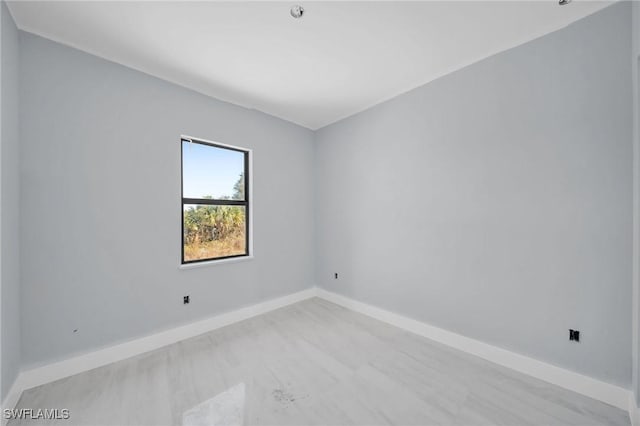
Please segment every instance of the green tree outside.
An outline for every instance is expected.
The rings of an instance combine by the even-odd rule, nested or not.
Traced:
[[[185,208],[183,221],[184,227],[183,243],[184,247],[184,260],[186,261],[244,254],[246,250],[246,215],[244,206],[230,206],[198,205]],[[236,200],[244,200],[244,173],[242,173],[234,186],[234,193],[231,199]],[[212,196],[204,196],[203,198],[212,199]]]

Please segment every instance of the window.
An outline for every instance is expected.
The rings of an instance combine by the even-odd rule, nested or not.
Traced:
[[[183,138],[181,142],[182,156],[182,264],[187,264],[220,259],[248,256],[250,248],[249,217],[250,202],[249,197],[249,150],[192,139]]]

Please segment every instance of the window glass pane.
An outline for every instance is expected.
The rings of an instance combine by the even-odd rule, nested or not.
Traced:
[[[244,180],[244,163],[245,153],[239,151],[183,141],[182,145],[183,161],[183,198],[204,198],[245,200],[244,191],[245,187]]]
[[[184,205],[183,226],[184,262],[246,254],[246,221],[245,206],[189,205]]]

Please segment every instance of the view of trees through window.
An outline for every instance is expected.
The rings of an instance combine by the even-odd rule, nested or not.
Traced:
[[[183,141],[183,263],[235,256],[247,255],[247,219],[248,201],[246,197],[246,186],[245,177],[247,152],[197,142]]]

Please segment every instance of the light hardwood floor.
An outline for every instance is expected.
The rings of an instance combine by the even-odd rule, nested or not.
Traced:
[[[28,390],[21,397],[17,408],[69,408],[71,419],[52,422],[63,425],[161,425],[232,424],[241,422],[248,425],[519,425],[629,425],[627,412],[493,364],[319,299],[311,299],[146,354]],[[11,421],[9,425],[53,423],[39,420],[28,422]]]

